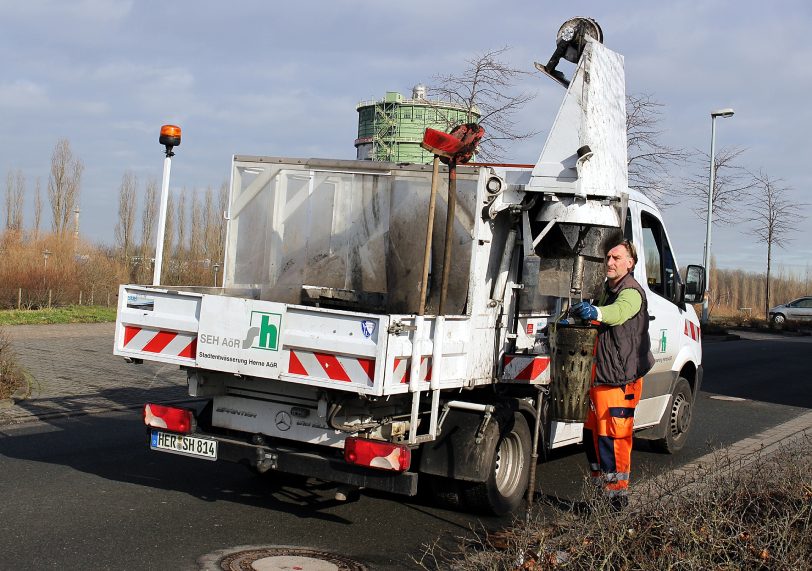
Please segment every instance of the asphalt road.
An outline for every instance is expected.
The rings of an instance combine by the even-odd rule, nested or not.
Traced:
[[[428,500],[410,499],[379,493],[366,493],[356,502],[336,503],[331,486],[313,481],[281,480],[256,476],[241,466],[190,459],[147,451],[140,416],[133,411],[82,416],[0,429],[0,567],[10,569],[196,569],[198,558],[213,551],[244,545],[287,545],[320,548],[360,559],[371,569],[391,570],[417,568],[412,558],[420,558],[426,546],[439,537],[443,547],[454,548],[459,538],[478,526],[499,527],[511,523],[509,518],[484,519],[435,507]],[[707,344],[705,383],[698,399],[692,436],[683,452],[673,457],[650,452],[645,442],[636,443],[634,479],[652,476],[706,454],[711,449],[734,442],[791,419],[812,407],[809,372],[803,370],[804,352],[811,350],[810,339],[773,338]],[[559,454],[538,468],[539,487],[543,495],[577,501],[584,475],[582,454],[577,448]]]

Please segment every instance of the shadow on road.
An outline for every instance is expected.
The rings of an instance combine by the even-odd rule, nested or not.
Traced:
[[[145,402],[151,401],[158,402],[169,402],[179,400],[188,399],[185,386],[173,386],[169,387],[143,388],[115,388],[101,389],[91,394],[81,394],[64,396],[42,397],[32,397],[15,402],[16,407],[36,418],[46,420],[67,416],[76,416],[104,411],[138,408]]]
[[[0,454],[9,458],[62,465],[110,480],[165,490],[182,492],[208,502],[233,502],[285,512],[303,518],[310,518],[348,524],[352,522],[328,511],[337,505],[329,486],[319,482],[286,476],[259,475],[240,465],[196,460],[174,455],[151,452],[146,442],[146,432],[135,412],[125,414],[89,415],[78,418],[51,420],[47,426],[41,425],[0,429]]]
[[[0,455],[10,458],[65,466],[109,480],[161,490],[180,492],[207,502],[231,502],[290,514],[296,517],[344,525],[359,523],[356,516],[360,510],[348,503],[335,500],[336,484],[280,473],[259,474],[246,466],[225,462],[209,462],[166,453],[149,451],[146,432],[137,411],[123,413],[93,414],[70,418],[53,418],[45,424],[0,428]],[[473,520],[484,527],[500,527],[510,522],[509,518],[484,518],[441,510],[425,495],[408,498],[375,491],[365,491],[360,501],[394,501],[457,530],[460,536],[471,530]],[[52,411],[60,409],[60,402],[36,405],[37,410]],[[150,393],[149,398],[156,401],[156,393]]]

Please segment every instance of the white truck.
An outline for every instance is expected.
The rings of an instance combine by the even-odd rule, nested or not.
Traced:
[[[683,446],[691,419],[691,409],[702,378],[699,324],[692,306],[704,294],[703,268],[691,265],[683,282],[658,208],[644,196],[627,188],[623,58],[603,46],[587,21],[573,20],[561,27],[559,47],[577,66],[539,161],[534,166],[476,165],[457,166],[457,191],[439,188],[429,233],[432,165],[246,156],[233,156],[223,287],[120,286],[114,353],[134,362],[147,360],[180,365],[188,374],[189,404],[146,403],[143,413],[151,449],[202,459],[240,461],[261,472],[280,471],[356,487],[414,495],[420,478],[430,481],[438,496],[459,498],[468,508],[501,514],[517,508],[535,472],[537,452],[581,442],[582,419],[554,413],[584,394],[566,395],[564,362],[574,355],[551,356],[548,324],[564,314],[572,298],[595,298],[603,282],[605,248],[625,235],[636,243],[641,257],[634,274],[647,292],[655,366],[644,380],[643,398],[634,417],[638,434],[672,453]],[[425,283],[420,270],[425,262],[430,271]],[[440,296],[445,296],[442,315],[437,312]],[[452,251],[445,256],[444,236]]]

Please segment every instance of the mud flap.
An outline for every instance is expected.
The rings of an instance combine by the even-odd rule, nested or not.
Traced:
[[[497,443],[500,436],[500,426],[504,426],[508,418],[512,418],[513,411],[505,407],[499,407],[494,413],[494,417],[486,426],[480,443],[476,442],[478,432],[482,425],[483,413],[457,410],[450,411],[442,426],[442,431],[438,439],[423,446],[418,472],[464,481],[483,482],[488,479]]]

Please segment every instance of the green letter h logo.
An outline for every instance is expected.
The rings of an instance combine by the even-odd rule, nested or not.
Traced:
[[[277,349],[278,330],[277,326],[270,321],[270,315],[264,313],[261,317],[258,345],[260,348],[267,349]]]

